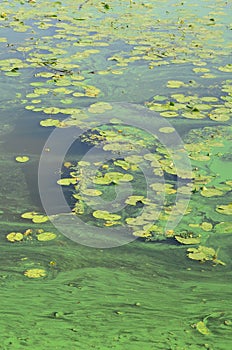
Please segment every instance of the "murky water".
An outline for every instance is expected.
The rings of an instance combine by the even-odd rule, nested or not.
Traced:
[[[2,2],[0,9],[0,60],[1,76],[0,157],[1,169],[0,174],[1,266],[0,271],[1,297],[1,349],[115,349],[230,350],[232,341],[231,286],[232,183],[231,172],[231,116],[232,112],[231,27],[228,13],[231,9],[229,2],[209,0],[194,4],[171,1],[131,2],[111,1],[107,2],[25,1]],[[113,229],[120,235],[125,228],[132,242],[115,248],[103,249],[81,244],[94,228],[104,230]],[[41,162],[41,154],[51,160],[48,164],[53,173],[44,183],[50,196],[50,208],[44,208],[38,184],[38,167]],[[67,213],[57,194],[60,187],[77,218],[90,225],[88,229],[71,221],[67,215],[62,228],[67,224],[69,231],[59,231],[59,216]],[[80,136],[75,140],[75,131],[63,161],[59,150],[65,142],[69,123]],[[44,145],[54,130],[59,130],[61,136],[56,149]],[[100,191],[108,212],[104,212],[93,189]],[[171,128],[180,136],[183,147],[176,147]],[[59,177],[75,181],[61,188],[57,183]],[[175,206],[177,194],[182,201],[171,220],[170,213]],[[180,151],[188,157],[193,175],[187,169],[185,159],[181,157]],[[55,169],[52,155],[61,157],[61,165]],[[27,162],[16,161],[17,156],[28,156]],[[46,219],[46,209],[52,214],[51,220]],[[90,171],[98,172],[98,183]],[[151,194],[149,201],[145,199],[147,192]],[[27,219],[21,214],[32,213]],[[87,160],[91,165],[79,163]],[[96,149],[87,159],[86,155]]]

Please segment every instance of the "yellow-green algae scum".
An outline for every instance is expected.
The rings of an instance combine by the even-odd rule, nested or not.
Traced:
[[[230,349],[232,341],[231,262],[231,201],[231,128],[232,84],[230,3],[223,1],[106,1],[1,1],[0,14],[1,36],[1,114],[0,129],[4,141],[1,145],[1,268],[0,272],[1,290],[0,349],[151,349],[194,350],[207,349],[222,350]],[[103,112],[111,102],[134,102],[158,112],[177,127],[183,139],[193,165],[193,192],[187,213],[174,232],[163,233],[161,224],[167,220],[168,208],[174,204],[175,184],[172,180],[175,171],[164,149],[158,149],[157,156],[164,173],[170,176],[165,189],[166,203],[160,220],[155,227],[148,226],[149,220],[139,217],[137,222],[125,218],[126,212],[121,213],[120,223],[108,219],[88,211],[83,203],[79,188],[71,179],[80,175],[82,164],[67,163],[63,185],[74,185],[76,203],[73,211],[78,215],[94,216],[99,225],[129,225],[132,233],[142,239],[123,247],[106,250],[92,249],[73,243],[54,230],[36,200],[35,181],[27,174],[38,165],[39,149],[33,146],[38,141],[34,135],[44,138],[55,127],[68,127],[61,121],[70,116],[69,124],[85,129],[83,108],[96,115]],[[136,177],[136,159],[132,158],[113,164],[102,164],[104,171],[97,181],[102,193],[110,182],[118,183],[121,175],[106,176],[107,169]],[[112,141],[116,132],[127,135],[126,145],[135,140],[133,130],[117,129],[114,124],[111,130],[97,130],[82,141],[96,144],[100,140],[117,151],[117,143]],[[29,142],[20,148],[20,134],[28,126],[29,131],[23,134]],[[127,204],[136,211],[138,197],[127,199]],[[18,141],[18,149],[5,148],[4,143]],[[187,182],[181,192],[188,193],[189,174],[182,173]],[[143,205],[151,205],[144,200],[143,193],[137,193]],[[150,145],[144,134],[145,143],[138,143],[141,147]],[[146,160],[153,162],[152,150]]]

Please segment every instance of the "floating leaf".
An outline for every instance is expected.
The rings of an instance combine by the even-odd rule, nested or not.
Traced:
[[[117,172],[109,172],[105,174],[104,177],[96,177],[93,179],[93,183],[98,184],[109,184],[113,182],[113,183],[117,184],[121,182],[128,182],[132,180],[133,180],[133,176],[130,174],[125,174]]]
[[[219,189],[212,187],[209,188],[208,186],[208,188],[204,187],[202,191],[200,193],[202,196],[207,197],[221,196],[223,195],[223,192]]]
[[[232,64],[226,64],[228,65],[218,67],[218,70],[225,72],[227,72],[231,73],[232,71]]]
[[[17,156],[15,159],[17,162],[24,163],[29,161],[29,157],[27,156]]]
[[[125,220],[128,225],[133,227],[134,226],[142,226],[147,224],[148,222],[145,218],[141,216],[137,216],[136,218],[126,218],[126,220]]]
[[[194,251],[189,253],[188,252],[188,256],[190,259],[197,260],[203,262],[209,259],[206,259],[206,254],[205,256],[204,252],[198,251]],[[189,252],[189,249],[188,250]]]
[[[183,86],[185,86],[185,85],[182,81],[174,80],[169,80],[167,84],[167,87],[172,88],[179,88]]]
[[[164,189],[165,193],[168,194],[174,194],[178,191],[172,187],[174,186],[170,184],[165,184]]]
[[[142,238],[147,238],[152,236],[152,234],[150,232],[142,230],[137,230],[139,231],[135,231],[133,232],[133,236],[134,236]]]
[[[207,232],[212,230],[213,226],[210,222],[202,222],[200,226],[204,231],[208,231]]]
[[[183,244],[196,244],[200,243],[200,238],[198,237],[190,237],[186,238],[176,235],[175,238],[177,241]]]
[[[48,216],[44,215],[35,215],[34,217],[33,215],[32,221],[35,223],[41,223],[45,222],[49,220]]]
[[[92,97],[97,97],[101,91],[99,91],[101,90],[93,86],[83,86],[83,87],[85,90],[85,96]]]
[[[133,163],[137,164],[143,161],[143,157],[138,155],[132,155],[130,156],[126,156],[125,159],[126,162]]]
[[[78,164],[81,168],[82,167],[89,166],[91,164],[89,162],[85,161],[79,161]]]
[[[211,120],[218,121],[227,121],[230,119],[230,115],[229,113],[225,114],[227,113],[220,113],[222,114],[216,113],[209,113],[209,115],[208,115]]]
[[[72,163],[67,161],[68,162],[64,162],[64,167],[69,168],[72,166]]]
[[[204,246],[200,246],[197,248],[188,248],[188,256],[190,259],[197,260],[203,262],[207,261],[208,260],[215,260],[216,258],[216,251],[212,248],[211,248]]]
[[[107,211],[101,210],[96,210],[98,211],[94,211],[92,215],[96,218],[101,219],[103,219],[109,221],[113,221],[118,220],[122,217],[121,216],[116,214],[112,214]]]
[[[200,78],[213,79],[218,77],[214,74],[206,73],[200,76],[202,77]]]
[[[116,160],[118,161],[114,161],[114,165],[118,166],[125,170],[129,170],[130,168],[130,163],[129,163],[124,160]]]
[[[228,215],[232,215],[232,203],[231,203],[227,205],[219,205],[216,207],[216,211],[222,214]]]
[[[47,119],[40,121],[40,125],[46,127],[58,126],[60,123],[60,121],[56,119],[52,119],[51,118]]]
[[[111,110],[112,108],[112,107],[109,103],[105,102],[98,102],[93,104],[88,108],[88,110],[89,112],[94,113],[102,113],[106,111],[107,110]]]
[[[214,228],[216,233],[227,233],[232,234],[232,222],[221,222],[217,224],[216,224]]]
[[[172,127],[163,127],[159,129],[159,132],[164,133],[171,133],[175,131],[176,130]]]
[[[194,160],[201,161],[207,161],[211,158],[210,157],[209,155],[205,155],[200,153],[192,153],[189,155],[189,159],[190,158]]]
[[[72,184],[76,184],[77,182],[78,181],[74,178],[61,178],[63,179],[59,179],[57,182],[57,184],[64,186],[68,186]]]
[[[21,213],[21,217],[27,219],[31,219],[35,216],[39,214],[36,212],[26,212],[22,214]]]
[[[43,111],[44,113],[49,114],[56,114],[60,113],[60,109],[56,107],[46,107],[48,108],[44,108]]]
[[[197,73],[202,72],[209,72],[210,70],[211,69],[203,68],[193,68],[193,71]]]
[[[139,202],[143,201],[144,197],[145,196],[130,196],[126,199],[125,203],[131,205],[135,206],[137,203],[137,202],[141,201]]]
[[[40,77],[49,78],[54,76],[54,73],[43,71],[45,72],[40,72],[35,75],[36,77]]]
[[[167,100],[167,97],[165,96],[157,95],[152,98],[156,101],[163,101]]]
[[[84,214],[85,206],[84,207],[84,202],[80,200],[76,202],[75,205],[74,209],[73,210],[75,213],[80,215]]]
[[[111,179],[106,177],[107,176],[102,177],[98,176],[100,177],[96,177],[93,179],[93,183],[95,184],[102,185],[107,185],[111,183],[112,182]]]
[[[118,221],[111,221],[107,220],[104,224],[104,226],[109,227],[117,225],[122,225],[122,222]]]
[[[45,222],[49,220],[48,216],[39,214],[36,212],[26,212],[22,214],[21,217],[26,219],[30,219],[35,223],[41,223]]]
[[[49,241],[55,239],[57,237],[55,233],[49,232],[44,232],[37,235],[37,240],[42,241]]]
[[[18,232],[12,232],[8,234],[7,235],[6,237],[8,241],[13,242],[21,241],[23,238],[24,237],[22,233]]]
[[[115,124],[121,124],[122,122],[120,119],[116,118],[112,118],[111,120],[110,118],[110,123]]]
[[[38,278],[43,277],[47,275],[46,271],[43,269],[29,269],[25,271],[24,274],[26,277],[31,278]]]
[[[132,143],[124,142],[126,143],[120,142],[122,143],[112,142],[114,143],[109,143],[103,146],[103,148],[105,151],[120,152],[123,150],[124,151],[131,151],[135,149],[136,147]]]
[[[213,96],[208,96],[204,97],[201,97],[201,100],[205,102],[217,102],[218,100],[218,98]]]
[[[172,118],[173,117],[177,117],[178,115],[179,114],[173,111],[166,111],[159,114],[164,117],[168,117]]]
[[[133,180],[133,176],[130,174],[125,174],[117,172],[109,172],[104,176],[107,178],[111,180],[111,182],[113,182],[117,184],[117,183],[122,182],[129,182]]]
[[[204,119],[206,116],[202,113],[196,111],[192,111],[190,112],[186,112],[182,113],[182,116],[188,119]]]
[[[85,190],[81,190],[81,193],[88,196],[94,196],[92,197],[97,196],[103,195],[102,194],[102,192],[100,190],[94,189],[83,189]]]
[[[196,328],[198,331],[199,332],[204,335],[209,335],[211,334],[205,323],[203,321],[199,321],[198,323],[197,321]]]

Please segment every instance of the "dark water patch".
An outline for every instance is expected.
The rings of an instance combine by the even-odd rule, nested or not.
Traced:
[[[47,139],[52,131],[52,128],[42,128],[39,124],[39,120],[37,115],[36,117],[33,113],[21,110],[17,112],[18,119],[15,123],[14,130],[3,139],[4,143],[2,148],[7,152],[17,154],[40,155]]]

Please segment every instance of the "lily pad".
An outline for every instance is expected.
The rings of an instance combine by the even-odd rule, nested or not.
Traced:
[[[212,188],[208,188],[204,187],[202,191],[200,193],[202,196],[207,197],[221,196],[223,195],[223,192],[220,190],[216,188],[210,187]]]
[[[105,102],[98,102],[93,104],[88,108],[88,110],[89,112],[94,113],[102,113],[106,111],[107,110],[111,110],[112,108],[112,107],[109,103]]]
[[[35,216],[39,214],[36,212],[26,212],[22,214],[21,213],[21,217],[27,219],[31,219]]]
[[[169,80],[167,84],[167,87],[172,88],[179,88],[183,86],[185,86],[185,85],[182,81],[174,80]]]
[[[49,220],[48,216],[44,215],[35,215],[34,217],[33,215],[32,221],[35,223],[41,223],[45,222]]]
[[[230,118],[230,114],[223,113],[223,114],[214,113],[210,113],[209,116],[209,118],[215,121],[220,121],[218,122],[223,121],[221,122],[225,121],[228,121]]]
[[[89,166],[91,164],[89,162],[85,161],[79,161],[78,164],[81,168],[82,167]]]
[[[59,179],[57,182],[57,184],[64,186],[68,186],[72,184],[76,184],[77,180],[74,178],[61,178],[63,179]]]
[[[126,156],[125,159],[126,162],[133,163],[137,164],[143,161],[143,157],[138,155],[129,155],[131,156]]]
[[[54,239],[58,236],[55,233],[51,232],[44,232],[37,235],[37,240],[42,241],[49,241]]]
[[[85,189],[80,192],[84,195],[91,196],[93,197],[102,195],[102,191],[95,189]]]
[[[210,260],[214,260],[216,257],[216,251],[212,248],[211,248],[204,246],[200,246],[197,248],[189,248],[186,250],[190,253],[188,253],[188,257],[191,259],[196,260],[203,262]]]
[[[171,118],[179,116],[177,115],[179,114],[173,111],[164,111],[166,112],[161,112],[160,115],[164,117]]]
[[[30,219],[35,223],[40,223],[45,222],[49,220],[48,216],[40,214],[39,214],[36,212],[26,212],[22,214],[21,217],[26,219]]]
[[[130,196],[126,199],[125,203],[131,205],[136,206],[137,202],[142,201],[143,201],[144,197],[145,196]]]
[[[128,182],[133,180],[133,176],[130,174],[125,174],[118,172],[109,172],[105,174],[104,177],[97,177],[93,179],[93,183],[98,184],[109,184],[113,182],[113,183],[117,184],[121,182]]]
[[[199,332],[204,335],[210,335],[211,333],[209,329],[207,327],[205,323],[206,322],[201,321],[197,322],[196,327],[196,328],[198,331]]]
[[[60,113],[60,109],[56,107],[46,107],[48,108],[44,108],[43,111],[44,113],[49,114],[56,114]]]
[[[218,233],[222,234],[227,233],[232,234],[232,222],[221,222],[217,224],[216,224],[214,228],[215,232]]]
[[[228,64],[224,66],[221,66],[217,69],[223,72],[227,72],[231,73],[232,71],[232,64]]]
[[[137,237],[144,238],[152,237],[152,234],[150,232],[142,230],[137,230],[139,231],[134,231],[133,234],[133,236]]]
[[[130,168],[130,163],[129,163],[124,160],[116,160],[118,161],[114,161],[114,165],[118,166],[125,170],[129,170]]]
[[[96,218],[101,219],[103,219],[107,221],[115,221],[120,219],[121,217],[121,215],[109,213],[108,211],[100,210],[96,210],[98,211],[94,211],[92,215]]]
[[[231,203],[227,205],[219,205],[216,207],[216,211],[222,214],[228,215],[232,215],[232,203]]]
[[[17,162],[24,163],[29,161],[29,157],[27,156],[17,156],[15,159]]]
[[[104,224],[104,226],[109,227],[117,225],[122,225],[122,222],[120,221],[113,221],[107,220]]]
[[[46,127],[58,126],[60,123],[60,121],[56,119],[53,119],[50,118],[40,121],[40,125]]]
[[[94,185],[95,184],[102,185],[108,185],[112,182],[111,179],[105,176],[102,177],[98,176],[99,177],[95,177],[93,180]]]
[[[171,127],[163,127],[159,129],[159,132],[164,133],[173,133],[175,130],[175,128]]]
[[[18,232],[12,232],[8,234],[7,235],[6,237],[8,241],[13,242],[17,242],[23,240],[23,236],[24,237],[22,233]]]
[[[198,237],[190,237],[186,238],[176,235],[175,238],[177,241],[183,244],[188,244],[186,245],[191,244],[189,245],[193,244],[197,244],[200,243],[200,238]]]
[[[212,230],[213,229],[213,225],[209,222],[202,222],[200,226],[203,230],[208,232]]]
[[[29,278],[38,278],[45,277],[47,274],[45,270],[43,269],[39,269],[33,268],[35,269],[29,269],[24,272],[24,275]]]
[[[107,177],[111,179],[111,181],[115,183],[124,182],[129,182],[133,180],[133,175],[129,174],[125,174],[114,172],[110,172],[106,174]]]

